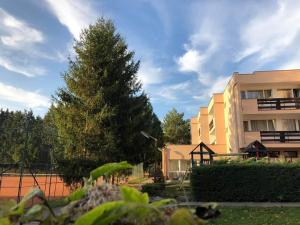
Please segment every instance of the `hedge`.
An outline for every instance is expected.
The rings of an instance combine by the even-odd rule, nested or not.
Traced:
[[[300,164],[225,164],[223,165],[211,165],[193,168],[191,176],[191,187],[194,200],[199,201],[217,201],[222,202],[226,201],[239,202],[245,201],[254,202],[296,202],[300,201]]]
[[[142,189],[141,191],[145,193],[147,193],[151,196],[160,196],[162,191],[166,190],[165,189],[165,184],[163,183],[148,183],[150,184],[146,184],[142,185]]]

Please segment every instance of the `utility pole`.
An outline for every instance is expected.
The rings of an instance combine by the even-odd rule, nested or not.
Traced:
[[[25,143],[24,148],[21,155],[20,168],[19,182],[18,191],[17,202],[20,202],[22,187],[22,183],[24,171],[25,159],[25,151],[27,151],[28,139],[28,128],[29,130],[28,121],[28,115],[26,115],[26,117],[25,126],[24,126],[26,134],[25,135]]]

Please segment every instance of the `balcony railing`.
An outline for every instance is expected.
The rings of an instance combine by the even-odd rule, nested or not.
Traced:
[[[281,110],[296,109],[300,109],[300,98],[271,98],[269,99],[257,99],[258,110],[260,111],[265,110]]]
[[[211,131],[214,127],[214,121],[212,119],[211,122],[209,124],[209,130]]]
[[[287,143],[296,142],[300,142],[300,131],[260,131],[261,141],[262,142],[274,142]]]

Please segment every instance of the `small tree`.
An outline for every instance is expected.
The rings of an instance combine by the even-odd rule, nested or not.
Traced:
[[[185,120],[184,117],[184,113],[181,113],[177,112],[177,110],[173,108],[172,110],[167,113],[164,119],[163,124],[164,141],[165,143],[176,144],[189,144],[190,142],[190,124],[189,120]]]

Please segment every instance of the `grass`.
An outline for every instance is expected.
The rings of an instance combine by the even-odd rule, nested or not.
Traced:
[[[221,214],[219,218],[209,222],[208,225],[296,225],[300,224],[300,208],[284,208],[276,207],[268,208],[240,207],[223,207],[225,208],[220,208]]]
[[[190,184],[185,182],[184,184],[183,182],[182,188],[180,182],[176,181],[177,182],[167,183],[166,184],[166,189],[162,191],[157,193],[156,196],[159,196],[163,198],[176,198],[180,196],[185,196],[189,197],[190,195]]]
[[[146,177],[144,178],[136,178],[128,181],[128,184],[141,184],[149,180],[150,179]]]

